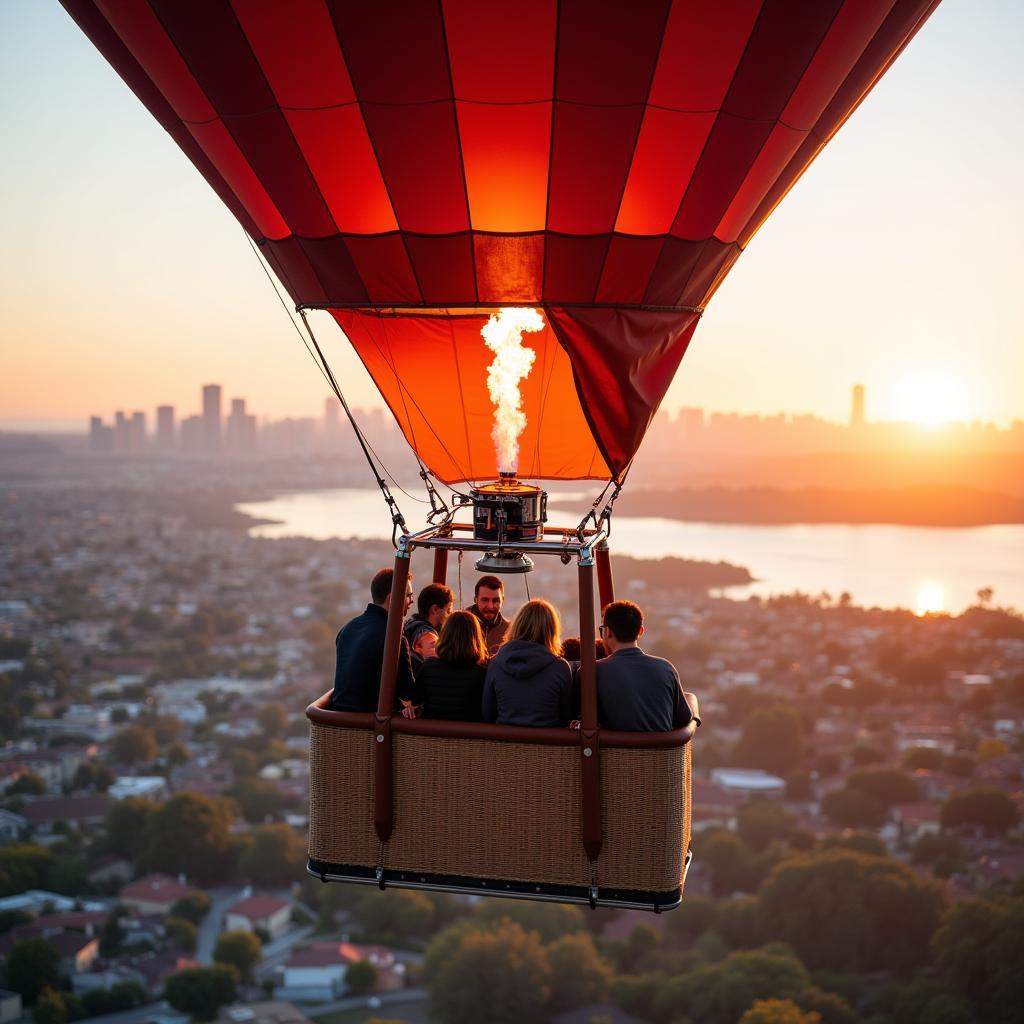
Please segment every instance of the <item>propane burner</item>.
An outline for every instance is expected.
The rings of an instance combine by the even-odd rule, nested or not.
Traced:
[[[515,549],[516,543],[541,541],[543,537],[543,525],[547,518],[547,493],[539,487],[521,483],[513,473],[501,472],[498,480],[472,489],[474,539],[495,542],[495,549],[487,552],[486,556],[477,562],[477,568],[483,571],[514,573],[528,572],[533,566],[531,560]]]
[[[521,541],[533,542],[543,539],[543,524],[546,520],[547,493],[538,487],[521,483],[513,473],[501,473],[498,480],[472,489],[474,537],[479,540],[494,541],[501,547]]]

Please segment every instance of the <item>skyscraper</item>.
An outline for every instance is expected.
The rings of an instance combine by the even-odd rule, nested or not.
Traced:
[[[129,448],[133,451],[140,451],[145,448],[146,440],[146,420],[145,413],[141,411],[134,411],[129,422]]]
[[[852,401],[850,423],[851,428],[859,428],[864,426],[865,420],[864,412],[865,402],[865,390],[864,386],[860,384],[855,384],[852,390]]]
[[[173,406],[167,405],[161,405],[156,408],[156,447],[162,450],[169,450],[174,447],[175,437],[175,410]]]
[[[204,447],[210,451],[217,451],[221,446],[221,386],[216,384],[204,385],[202,389],[203,429],[203,437]]]
[[[130,431],[129,422],[123,411],[115,411],[114,439],[114,449],[118,451],[127,451],[130,447]]]

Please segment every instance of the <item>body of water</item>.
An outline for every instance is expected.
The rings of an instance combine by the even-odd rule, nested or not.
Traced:
[[[681,522],[662,518],[616,516],[613,523],[612,552],[647,558],[673,556],[708,561],[725,561],[748,568],[757,581],[753,584],[727,588],[727,595],[738,598],[801,591],[812,594],[848,592],[858,605],[957,613],[975,601],[979,588],[992,587],[996,603],[1024,610],[1024,524],[961,528],[937,528],[877,525],[803,524],[772,526]],[[236,507],[248,515],[276,522],[251,528],[253,537],[287,537],[389,539],[392,527],[379,492],[367,488],[285,494],[268,501],[241,504]],[[577,523],[592,499],[574,495],[552,495],[548,521],[560,525]],[[420,507],[406,501],[401,504],[413,530]]]

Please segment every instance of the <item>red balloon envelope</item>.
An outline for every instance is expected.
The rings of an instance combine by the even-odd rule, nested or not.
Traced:
[[[361,357],[412,446],[435,475],[448,482],[491,477],[496,469],[481,328],[495,307],[527,304],[542,309],[546,328],[523,339],[538,355],[522,390],[526,422],[518,472],[531,478],[621,478],[666,392],[706,303],[756,229],[919,28],[939,0],[565,0],[344,2],[325,0],[61,0],[67,10],[200,170],[259,246],[297,304],[329,308]]]

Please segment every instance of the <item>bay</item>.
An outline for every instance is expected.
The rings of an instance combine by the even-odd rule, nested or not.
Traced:
[[[614,516],[611,543],[613,552],[643,558],[677,557],[709,561],[725,561],[748,568],[756,582],[725,589],[724,594],[738,599],[799,591],[816,595],[827,591],[834,599],[846,591],[857,605],[908,608],[916,612],[959,612],[976,601],[979,588],[992,588],[996,604],[1024,610],[1024,524],[945,528],[850,524],[747,525],[688,522],[652,517]],[[251,527],[250,535],[268,538],[286,537],[388,539],[392,531],[380,493],[370,489],[336,489],[282,494],[270,500],[238,504],[238,511],[270,522]],[[578,523],[593,496],[578,492],[552,494],[548,521],[559,526]],[[412,529],[417,529],[412,503],[401,501]]]

